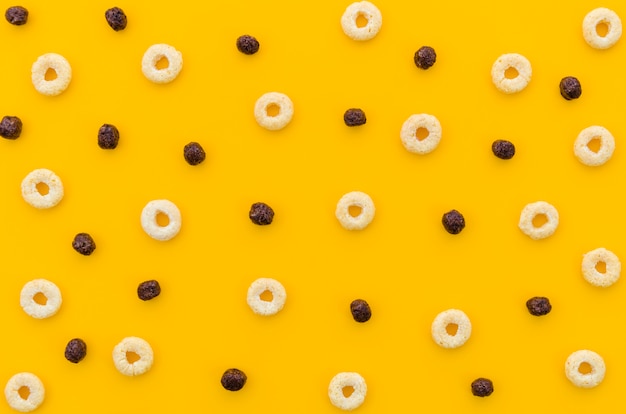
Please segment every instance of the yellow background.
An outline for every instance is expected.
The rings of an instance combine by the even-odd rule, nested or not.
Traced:
[[[624,39],[604,52],[592,49],[582,39],[581,20],[593,7],[609,7],[625,18],[626,8],[621,1],[432,2],[378,1],[384,24],[376,39],[357,43],[344,35],[338,22],[349,1],[118,2],[129,18],[127,30],[114,33],[103,17],[109,1],[29,1],[21,2],[31,13],[23,27],[0,24],[2,47],[0,115],[18,115],[25,124],[20,139],[0,141],[2,237],[0,384],[21,370],[36,373],[46,385],[46,398],[38,413],[118,412],[294,412],[337,413],[327,398],[327,384],[338,371],[357,371],[367,380],[368,394],[358,413],[430,411],[476,413],[524,412],[538,408],[555,412],[619,412],[626,380],[626,359],[623,348],[624,281],[604,290],[587,284],[579,273],[583,253],[602,246],[626,258],[623,242],[625,201],[620,183],[625,171],[623,98],[626,94]],[[69,88],[57,98],[38,95],[30,81],[31,64],[46,51],[66,56],[74,74]],[[183,218],[182,232],[170,242],[158,242],[144,234],[138,218],[145,203],[162,197],[177,203]],[[423,156],[407,153],[398,138],[402,123],[413,113],[432,113],[442,122],[443,140],[433,153]],[[59,314],[41,321],[28,317],[18,305],[22,284],[34,278],[48,278],[60,287],[64,300]],[[34,168],[50,168],[64,181],[65,198],[51,210],[35,210],[20,195],[20,181]],[[590,125],[604,125],[616,138],[616,152],[606,165],[594,168],[579,164],[572,151],[577,132]],[[153,370],[139,377],[123,377],[112,365],[111,350],[124,336],[144,337],[156,352]],[[141,75],[141,55],[153,43],[168,43],[183,53],[184,68],[170,85],[154,85]],[[514,96],[498,92],[491,82],[490,69],[497,56],[510,52],[524,54],[533,66],[529,87]],[[465,310],[474,325],[471,339],[460,349],[443,350],[431,340],[430,325],[436,314],[451,307]],[[604,357],[608,370],[603,384],[591,390],[576,389],[564,376],[564,359],[577,349],[592,349]],[[287,93],[295,104],[295,118],[283,131],[266,131],[256,124],[252,111],[257,98],[269,90]],[[376,218],[361,233],[344,230],[333,216],[337,200],[353,189],[369,193],[376,205]],[[556,206],[562,219],[554,237],[534,242],[516,227],[522,206],[541,199]],[[246,304],[246,288],[259,276],[281,280],[289,295],[284,310],[272,317],[255,316]],[[254,226],[247,217],[251,203],[266,201],[277,212],[272,226]],[[245,371],[249,380],[241,392],[226,392],[220,385],[221,372],[233,366]],[[107,152],[97,146],[97,130],[104,122],[118,126],[121,136],[118,148]],[[468,226],[457,237],[444,232],[440,216],[454,207],[464,214]],[[63,359],[65,345],[73,337],[82,337],[88,345],[88,356],[76,366]],[[578,76],[584,90],[580,100],[566,102],[557,90],[561,77]],[[539,319],[528,314],[524,302],[534,295],[550,297],[554,311]],[[426,72],[415,68],[412,55],[422,45],[435,47],[438,62]],[[183,160],[183,145],[198,140],[207,152],[206,162],[193,168]],[[70,246],[77,232],[90,232],[98,247],[91,257],[80,256]],[[359,297],[372,305],[373,318],[363,325],[352,321],[348,304]],[[164,289],[157,299],[144,303],[135,296],[138,283],[156,278]],[[509,162],[494,158],[490,148],[494,139],[511,139],[518,152]],[[257,55],[245,56],[234,47],[237,36],[254,34],[262,45]],[[472,396],[469,383],[481,376],[494,380],[495,393],[483,399]],[[362,107],[369,121],[363,127],[347,128],[341,116],[349,107]],[[3,401],[0,412],[11,412]]]

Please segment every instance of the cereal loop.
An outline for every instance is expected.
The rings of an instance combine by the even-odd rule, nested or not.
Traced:
[[[375,206],[370,196],[365,193],[358,191],[354,191],[344,194],[337,204],[335,214],[342,227],[348,230],[361,230],[368,226],[374,218],[375,212]],[[355,207],[361,209],[356,216],[350,214],[350,207]]]
[[[620,18],[614,11],[607,8],[598,8],[591,11],[584,17],[582,25],[583,36],[588,45],[596,49],[607,49],[611,47],[620,39],[622,32],[622,26]],[[605,25],[607,32],[602,36],[598,31],[599,27]]]
[[[527,204],[523,209],[521,213],[518,225],[521,231],[532,239],[537,240],[546,238],[550,236],[555,232],[559,222],[559,214],[555,207],[544,201],[538,201],[536,202]],[[540,215],[545,216],[546,222],[537,227],[534,225],[533,220]]]
[[[53,171],[46,169],[36,169],[28,174],[23,180],[21,184],[21,190],[23,198],[27,203],[36,208],[41,209],[45,209],[53,207],[59,203],[63,197],[64,193],[64,187],[59,177]],[[45,195],[36,187],[41,184],[48,188]]]
[[[441,124],[435,116],[427,114],[413,114],[403,123],[400,134],[402,143],[409,152],[419,154],[426,154],[432,152],[439,144],[442,134]],[[418,132],[423,129],[427,131],[427,136],[422,139],[418,138]]]
[[[457,348],[463,345],[470,338],[472,329],[471,323],[468,317],[463,311],[455,309],[449,309],[438,314],[433,321],[431,328],[432,339],[440,346],[444,348]],[[456,332],[449,332],[448,330],[451,325],[456,327]]]
[[[567,378],[575,385],[582,388],[592,388],[600,384],[604,378],[606,370],[606,367],[603,358],[598,354],[589,350],[579,350],[572,353],[567,359],[565,365],[565,373]],[[589,372],[583,371],[581,365],[585,364],[589,366],[590,370]]]
[[[126,337],[114,347],[112,355],[115,367],[121,374],[128,376],[136,376],[146,373],[151,367],[153,363],[153,351],[149,343],[142,338],[134,337]]]
[[[67,89],[72,77],[72,71],[69,62],[61,55],[54,53],[46,53],[38,58],[33,64],[31,70],[31,80],[36,90],[43,95],[52,96],[58,95]],[[50,74],[53,72],[55,76],[51,76],[50,80],[46,80],[46,74]]]
[[[23,287],[20,294],[20,304],[25,313],[34,318],[39,319],[47,318],[56,314],[62,303],[62,297],[59,288],[53,283],[44,279],[36,279],[26,283]]]
[[[293,117],[294,111],[293,103],[287,95],[277,92],[268,92],[263,95],[256,101],[254,109],[254,115],[257,122],[260,126],[268,130],[279,130],[287,126]]]
[[[620,277],[621,269],[621,263],[618,257],[612,252],[604,248],[597,248],[597,249],[590,251],[583,255],[582,266],[582,273],[585,280],[594,286],[603,287],[607,287],[617,282]],[[598,270],[598,264],[603,263],[605,268],[602,272]]]
[[[585,165],[590,166],[599,166],[604,164],[612,157],[615,147],[615,141],[613,135],[605,128],[601,126],[591,126],[582,130],[575,141],[574,146],[574,152],[579,161]],[[592,150],[589,145],[595,139],[599,140],[600,145],[597,151]]]
[[[147,49],[143,56],[142,63],[142,72],[147,79],[158,84],[164,84],[173,81],[178,75],[182,69],[183,64],[182,53],[178,51],[172,46],[165,44],[154,44]],[[158,64],[163,59],[167,59],[167,66],[159,69]]]
[[[5,395],[7,402],[12,409],[22,412],[29,412],[35,410],[42,404],[45,394],[45,389],[41,380],[34,374],[27,372],[23,372],[14,375],[9,379],[5,387]],[[20,389],[25,386],[28,390],[28,394],[27,398],[23,398],[20,394]]]
[[[368,40],[374,38],[380,30],[382,25],[382,15],[378,8],[370,2],[366,1],[351,3],[344,12],[341,18],[341,26],[344,33],[353,40],[362,41]],[[360,22],[361,18],[365,24],[361,26]]]
[[[334,376],[329,383],[328,394],[331,402],[334,406],[343,410],[352,410],[358,408],[364,402],[367,392],[367,386],[365,380],[360,374],[353,372],[341,372]],[[346,387],[352,388],[352,392],[347,398],[343,391]]]
[[[269,278],[259,278],[252,283],[249,288],[247,294],[247,302],[254,313],[261,315],[267,316],[276,314],[283,308],[286,301],[286,291],[282,284],[276,280]],[[271,300],[264,300],[261,295],[266,292],[270,292],[272,297]]]
[[[143,209],[141,215],[141,224],[144,231],[152,238],[161,241],[166,241],[171,239],[179,233],[182,223],[181,215],[179,210],[175,204],[168,200],[163,199],[150,201]],[[162,226],[158,223],[157,218],[161,214],[167,216],[168,222],[166,225]]]
[[[491,70],[492,81],[497,89],[507,94],[517,93],[526,88],[531,79],[532,73],[531,65],[528,59],[521,55],[516,53],[502,54],[494,63]],[[507,70],[512,69],[517,72],[515,76],[511,78],[507,78]]]

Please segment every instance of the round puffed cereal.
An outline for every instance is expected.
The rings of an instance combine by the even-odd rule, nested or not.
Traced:
[[[144,231],[151,237],[160,241],[166,241],[171,239],[179,233],[182,223],[180,211],[175,204],[168,200],[163,199],[149,201],[142,210],[141,219],[141,224]],[[169,221],[167,225],[161,226],[157,221],[157,216],[160,214],[166,215]]]
[[[370,196],[365,193],[358,191],[352,191],[342,196],[337,204],[335,214],[342,227],[348,230],[361,230],[368,226],[373,219],[375,214],[375,206]],[[360,212],[355,216],[350,215],[350,207],[356,207],[360,208]]]
[[[249,288],[247,294],[247,302],[254,313],[266,316],[273,315],[280,311],[283,308],[286,301],[286,291],[282,284],[276,280],[269,278],[259,278],[252,283]],[[271,301],[262,300],[261,295],[267,291],[271,292],[272,297]]]
[[[420,154],[426,154],[431,152],[438,146],[441,139],[442,133],[440,122],[435,116],[427,114],[413,114],[403,123],[400,134],[401,140],[405,148],[410,152]],[[427,132],[427,136],[420,140],[417,135],[420,129],[425,129]]]
[[[31,80],[36,90],[43,95],[52,96],[58,95],[67,89],[72,77],[72,70],[68,61],[61,55],[54,53],[47,53],[40,56],[33,64],[31,70]],[[46,79],[46,74],[49,70],[54,71],[56,78],[49,80]]]
[[[26,283],[23,287],[20,294],[20,304],[24,311],[33,318],[40,319],[47,318],[57,313],[62,303],[62,297],[59,288],[53,283],[44,279],[36,279]],[[38,295],[43,296],[42,304],[38,302]]]
[[[362,41],[368,40],[374,38],[380,30],[382,25],[382,14],[376,6],[370,2],[365,1],[351,3],[346,9],[341,18],[341,26],[344,33],[353,40]],[[367,21],[361,28],[358,23],[359,17]]]
[[[555,231],[559,223],[559,214],[555,207],[544,201],[537,201],[526,205],[521,212],[518,226],[524,234],[535,240],[543,239],[552,235]],[[539,215],[544,215],[547,221],[539,227],[535,227],[532,220]]]
[[[154,44],[147,49],[143,56],[142,63],[142,72],[147,79],[158,84],[164,84],[173,81],[178,75],[182,69],[183,64],[182,53],[171,46],[166,44]],[[163,59],[167,59],[167,67],[159,69],[156,64]]]
[[[364,402],[367,392],[367,386],[365,380],[360,374],[353,372],[341,372],[334,376],[329,383],[328,394],[331,402],[334,406],[343,410],[352,410],[357,408]],[[344,396],[343,388],[351,387],[353,391],[348,397]]]
[[[44,400],[45,390],[43,383],[36,375],[28,372],[22,372],[14,375],[9,379],[5,387],[5,397],[10,407],[17,411],[24,412],[29,412],[38,408]],[[23,386],[28,389],[28,398],[23,398],[20,394],[20,390]]]
[[[126,337],[114,347],[112,355],[114,364],[117,370],[121,373],[128,376],[134,376],[144,374],[152,367],[153,361],[153,351],[149,343],[142,338],[134,337]],[[136,354],[132,356],[133,361],[129,361],[129,353]],[[137,361],[133,359],[138,358]]]
[[[519,92],[525,88],[531,80],[532,72],[532,68],[528,59],[521,55],[516,53],[508,53],[500,56],[494,63],[491,70],[492,81],[498,90],[508,94]],[[518,72],[516,77],[509,79],[506,75],[506,71],[511,68]]]
[[[620,39],[622,32],[622,26],[620,18],[614,11],[607,8],[596,8],[588,13],[584,18],[582,24],[583,36],[586,42],[592,47],[596,49],[606,49],[611,47]],[[599,34],[597,29],[599,25],[604,25],[608,28],[606,33],[603,37]]]
[[[257,122],[261,127],[270,130],[279,130],[288,125],[294,115],[294,108],[291,99],[285,94],[277,92],[268,92],[263,95],[256,101],[254,109],[254,115]],[[270,114],[271,110],[276,110],[276,114]]]
[[[64,187],[59,177],[53,171],[46,169],[36,169],[29,173],[23,180],[21,184],[21,190],[23,198],[27,203],[36,208],[41,209],[45,209],[53,207],[60,202],[64,195]],[[38,183],[46,186],[48,190],[47,194],[42,194],[37,188]]]
[[[433,321],[431,328],[432,339],[440,346],[444,348],[457,348],[463,345],[471,337],[472,326],[468,317],[463,311],[455,309],[449,309],[438,314]],[[449,325],[456,326],[456,330],[453,334],[449,333],[447,329]]]
[[[585,280],[594,286],[603,287],[607,287],[612,285],[620,278],[621,268],[621,263],[618,257],[612,252],[604,248],[598,248],[583,254],[582,267],[582,273]],[[600,263],[605,263],[605,272],[598,271],[596,267]]]
[[[575,141],[574,146],[574,152],[579,161],[584,164],[590,166],[599,166],[604,164],[611,158],[615,148],[615,141],[613,135],[605,128],[601,126],[591,126],[582,130]],[[588,145],[593,139],[598,139],[600,142],[600,146],[597,152],[592,150]]]
[[[592,388],[600,384],[604,378],[606,370],[606,367],[603,358],[598,354],[589,350],[579,350],[572,353],[567,359],[565,363],[565,373],[567,378],[575,385],[582,388]],[[584,373],[581,372],[581,364],[586,364],[590,367],[590,372]]]

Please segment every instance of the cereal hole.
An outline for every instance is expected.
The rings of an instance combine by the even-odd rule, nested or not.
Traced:
[[[155,68],[159,70],[167,69],[169,66],[169,61],[166,56],[160,56],[156,62],[155,64]]]
[[[368,25],[368,20],[366,16],[362,13],[358,13],[355,23],[358,28],[362,28]]]
[[[36,189],[39,194],[43,196],[43,195],[47,195],[49,192],[49,187],[46,183],[42,182],[40,182],[36,184]]]
[[[588,149],[594,153],[598,153],[601,147],[601,139],[598,137],[593,137],[587,144]]]
[[[589,374],[593,371],[592,367],[589,363],[585,362],[583,362],[579,365],[578,370],[579,373],[584,375]]]
[[[600,273],[605,274],[606,272],[606,263],[603,261],[598,261],[595,266],[596,271]]]
[[[26,400],[29,398],[30,394],[30,388],[26,386],[22,386],[18,389],[18,393],[21,398],[25,400]]]
[[[280,109],[279,105],[272,103],[266,107],[266,115],[269,117],[275,117],[279,115],[280,113]]]
[[[48,68],[45,73],[44,75],[44,79],[47,81],[52,81],[56,79],[57,79],[57,72],[52,68]]]
[[[519,75],[519,73],[517,69],[513,67],[509,67],[505,70],[504,75],[506,79],[514,79],[518,77]]]
[[[344,396],[344,397],[349,398],[354,392],[354,387],[352,386],[345,386],[342,388],[342,392]]]
[[[445,328],[448,335],[453,336],[454,336],[457,334],[458,330],[458,325],[454,323],[448,323]]]
[[[602,37],[606,37],[609,31],[610,27],[608,23],[603,21],[597,24],[595,29],[598,36]]]
[[[266,289],[266,290],[262,292],[259,296],[259,298],[263,301],[268,302],[272,302],[273,300],[273,295],[271,291]]]
[[[162,227],[166,227],[169,223],[170,222],[169,217],[168,215],[162,212],[158,212],[156,216],[156,222],[158,226]]]
[[[533,227],[537,228],[541,228],[543,226],[548,222],[548,218],[545,214],[539,213],[541,214],[537,214],[533,217],[532,222]]]
[[[424,140],[424,139],[428,138],[429,134],[429,130],[423,127],[418,127],[415,133],[416,138],[420,141]]]
[[[33,297],[34,302],[40,305],[44,306],[47,304],[48,298],[41,292],[37,292]]]
[[[348,207],[348,212],[351,217],[358,217],[362,212],[362,207],[361,207],[357,205],[352,205]]]
[[[141,358],[138,354],[132,351],[127,351],[126,354],[126,359],[130,365],[140,360]]]

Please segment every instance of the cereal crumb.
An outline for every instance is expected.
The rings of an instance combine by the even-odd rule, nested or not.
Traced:
[[[346,110],[344,114],[344,121],[346,125],[351,127],[358,126],[362,125],[366,123],[366,117],[364,111],[358,108],[351,108]]]
[[[119,132],[117,128],[113,125],[109,124],[103,124],[100,128],[98,134],[98,144],[100,148],[105,149],[115,149],[119,142]]]
[[[502,140],[498,139],[500,140],[495,140],[492,144],[492,150],[495,156],[501,159],[506,160],[511,159],[515,154],[515,147],[513,143],[506,140]]]
[[[247,378],[246,374],[242,371],[236,368],[232,368],[226,370],[223,374],[221,379],[221,383],[223,387],[227,390],[232,391],[237,391],[242,389],[246,382]]]
[[[18,26],[23,25],[27,23],[28,15],[28,10],[21,6],[14,6],[8,8],[5,13],[5,18],[10,24]]]
[[[69,361],[73,363],[77,363],[84,359],[86,355],[87,349],[86,343],[82,339],[78,338],[74,338],[69,341],[66,347],[65,352],[65,358]]]
[[[21,134],[22,130],[22,122],[20,118],[15,116],[4,116],[0,122],[0,136],[7,139],[14,139],[18,138]]]
[[[156,280],[148,280],[140,283],[137,289],[138,298],[144,301],[150,300],[158,296],[161,292],[160,283]]]
[[[105,15],[106,20],[110,27],[115,31],[119,31],[125,29],[127,25],[127,17],[123,10],[118,7],[114,7],[106,10]]]
[[[268,225],[272,223],[274,215],[274,211],[270,206],[266,204],[261,202],[256,203],[252,204],[249,214],[250,219],[254,224],[261,225]]]
[[[259,49],[260,45],[258,41],[255,37],[248,35],[243,35],[238,37],[236,43],[237,49],[242,53],[247,55],[251,55],[257,53]]]
[[[462,214],[456,210],[451,210],[443,215],[442,219],[442,223],[446,231],[451,234],[458,234],[463,230],[465,226],[465,222],[464,218]]]
[[[571,100],[579,98],[581,96],[582,92],[581,84],[577,78],[571,76],[567,76],[562,79],[559,86],[562,97],[567,100]]]
[[[533,297],[526,302],[526,305],[531,315],[537,316],[541,316],[546,315],[551,311],[552,307],[550,303],[548,298],[544,297]]]
[[[492,381],[488,379],[484,378],[478,378],[472,382],[471,386],[472,394],[479,397],[486,397],[492,394],[494,390]]]
[[[436,54],[435,50],[431,47],[427,46],[423,46],[415,52],[414,59],[415,65],[419,68],[424,70],[428,69],[434,65],[436,61]]]
[[[354,320],[361,323],[366,322],[370,319],[372,314],[371,309],[368,303],[364,300],[360,299],[355,299],[357,300],[352,301],[350,307],[351,312]]]
[[[78,233],[74,238],[72,245],[75,250],[79,253],[83,255],[88,256],[92,254],[96,248],[95,242],[89,234],[85,233]]]
[[[196,142],[191,142],[186,144],[184,148],[183,153],[184,157],[188,164],[192,165],[197,165],[203,162],[206,158],[206,154],[204,150],[200,144]]]

